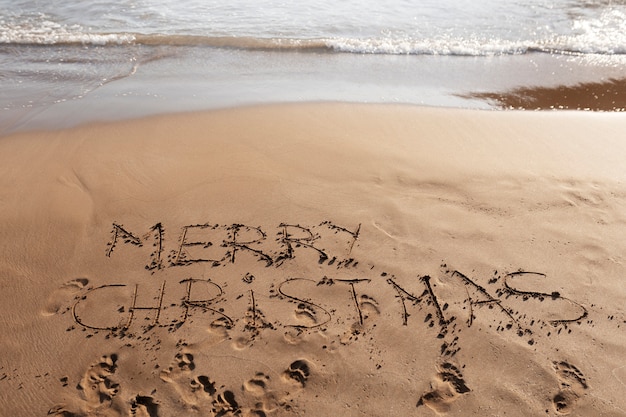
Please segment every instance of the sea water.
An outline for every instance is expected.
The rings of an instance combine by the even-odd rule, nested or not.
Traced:
[[[626,77],[626,1],[596,0],[432,0],[346,1],[202,0],[0,0],[0,132],[43,126],[65,126],[93,120],[124,118],[162,112],[184,111],[269,102],[325,101],[394,102],[441,106],[489,108],[491,104],[470,98],[469,92],[504,90],[521,86],[550,85],[599,81]]]

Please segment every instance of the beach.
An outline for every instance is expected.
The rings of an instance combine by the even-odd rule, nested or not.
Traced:
[[[247,416],[394,415],[505,416],[626,416],[625,311],[624,263],[626,211],[624,117],[621,113],[492,111],[395,105],[320,102],[256,105],[16,133],[0,138],[1,295],[0,388],[3,415],[114,416],[242,415]]]
[[[426,0],[277,2],[273,0],[136,0],[66,1],[0,0],[0,301],[0,416],[106,417],[471,416],[626,416],[626,258],[626,117],[626,3],[613,1],[546,0]]]

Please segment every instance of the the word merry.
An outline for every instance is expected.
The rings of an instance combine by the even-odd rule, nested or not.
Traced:
[[[164,243],[166,231],[162,223],[157,223],[142,234],[132,231],[117,223],[113,223],[112,238],[107,245],[106,256],[110,258],[121,243],[137,247],[147,246],[152,247],[146,269],[153,270],[161,269],[167,266],[173,267],[205,262],[215,266],[225,263],[235,263],[239,254],[246,254],[256,258],[267,266],[280,266],[284,261],[295,258],[295,251],[305,250],[316,254],[319,263],[329,262],[327,264],[355,262],[350,255],[360,233],[360,224],[352,230],[336,225],[329,221],[324,221],[318,225],[310,227],[297,224],[280,223],[275,230],[275,238],[272,244],[266,232],[260,227],[237,224],[224,225],[204,223],[183,226],[179,232],[176,246],[168,251]]]

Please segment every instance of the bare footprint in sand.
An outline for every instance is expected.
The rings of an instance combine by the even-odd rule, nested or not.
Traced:
[[[160,376],[161,379],[166,382],[172,382],[176,379],[179,379],[180,375],[186,374],[195,369],[195,366],[193,354],[186,352],[180,352],[175,355],[174,360],[170,364],[167,369],[161,371]]]
[[[359,297],[359,305],[362,312],[363,318],[365,321],[369,316],[374,315],[380,315],[380,308],[378,302],[373,298],[364,294]]]
[[[67,312],[69,311],[72,298],[89,283],[89,280],[85,278],[79,278],[70,281],[64,284],[59,288],[51,293],[46,303],[46,306],[42,309],[41,314],[45,316],[50,316],[63,312],[65,307]]]
[[[265,416],[274,411],[279,407],[281,402],[274,391],[270,390],[270,377],[262,372],[257,372],[254,377],[244,382],[243,387],[245,392],[250,394],[254,397],[255,405],[253,409],[244,410],[247,414],[243,415],[250,416]]]
[[[176,354],[174,359],[167,368],[160,372],[160,377],[164,382],[171,383],[178,393],[186,402],[193,399],[189,396],[202,387],[200,380],[192,378],[191,373],[195,368],[194,356],[191,353],[183,351]],[[194,399],[192,402],[196,402]]]
[[[297,326],[304,328],[317,326],[318,320],[317,315],[315,311],[309,304],[303,303],[299,303],[295,311],[295,315],[299,320],[302,324]]]
[[[114,381],[113,376],[117,368],[116,362],[118,358],[117,354],[103,355],[99,360],[90,366],[76,387],[79,392],[81,398],[80,405],[76,404],[80,411],[70,411],[66,404],[57,404],[48,411],[48,414],[56,417],[75,417],[104,416],[121,416],[120,403],[112,404],[120,391],[120,386]]]
[[[119,385],[113,381],[112,377],[117,368],[116,363],[118,358],[116,354],[102,356],[99,361],[91,365],[80,382],[78,388],[87,403],[90,407],[98,407],[105,404],[110,404],[114,397],[118,394],[120,389]]]
[[[587,390],[588,386],[587,382],[581,371],[575,366],[563,361],[558,362],[554,361],[553,367],[560,382],[560,390],[553,398],[553,405],[555,410],[558,414],[565,415],[571,413],[575,404],[583,394],[583,390]]]
[[[204,375],[200,375],[195,378],[191,380],[190,385],[193,392],[201,390],[201,391],[206,393],[210,396],[212,396],[216,393],[215,382],[211,381],[209,377]]]
[[[256,339],[264,329],[275,329],[274,325],[267,320],[263,312],[257,308],[256,309],[254,298],[251,296],[252,307],[248,308],[244,317],[244,334],[233,341],[233,347],[237,350],[242,350],[251,346],[256,340]]]
[[[216,400],[216,391],[215,382],[205,375],[195,375],[193,371],[196,369],[193,354],[184,351],[178,353],[167,369],[161,371],[160,378],[165,382],[171,384],[171,386],[179,396],[181,401],[188,406],[195,409],[209,409],[216,408],[212,405]]]
[[[215,415],[220,417],[225,416],[232,416],[240,414],[240,409],[238,404],[232,391],[227,390],[222,393],[217,395],[216,399],[213,403],[213,411]]]
[[[438,372],[431,383],[432,390],[422,395],[417,404],[417,407],[425,405],[438,413],[444,413],[449,411],[451,404],[462,395],[472,391],[466,384],[460,371],[456,366],[448,362],[445,362],[437,366]]]
[[[266,393],[267,387],[270,377],[260,372],[257,372],[254,377],[249,380],[245,381],[243,385],[245,391],[249,392],[256,396],[261,396]]]
[[[130,412],[132,417],[158,417],[158,412],[159,404],[150,396],[142,396],[138,395],[130,400],[131,406]]]
[[[299,385],[304,388],[307,382],[310,375],[310,367],[307,361],[302,359],[292,362],[287,370],[283,372],[283,378],[287,381],[293,382]]]

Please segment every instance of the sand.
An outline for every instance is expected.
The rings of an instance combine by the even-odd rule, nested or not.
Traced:
[[[484,92],[460,95],[467,98],[476,98],[489,101],[502,108],[543,110],[552,109],[569,109],[593,111],[616,111],[621,112],[626,111],[626,79],[617,79],[612,78],[601,82],[584,82],[571,85],[520,87],[504,92]]]
[[[20,133],[0,139],[0,332],[0,413],[4,416],[436,416],[626,416],[626,288],[625,283],[626,225],[626,118],[620,114],[565,112],[492,112],[395,106],[315,103],[252,107],[83,126],[69,130]]]

